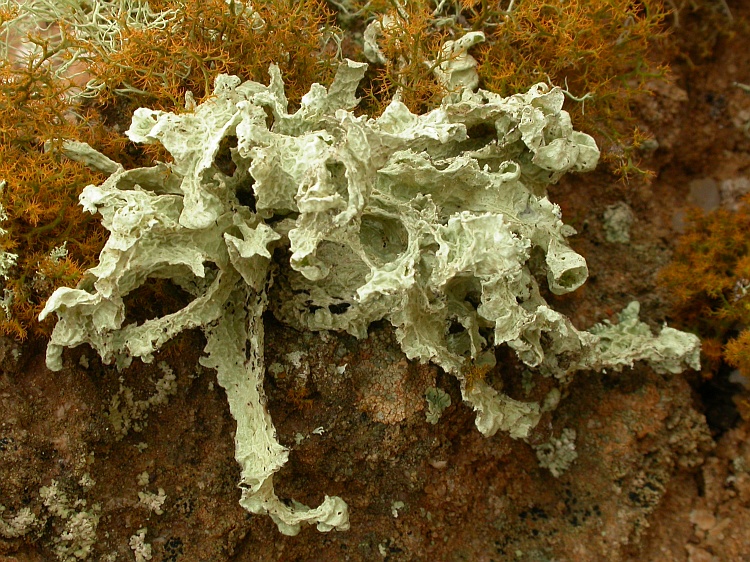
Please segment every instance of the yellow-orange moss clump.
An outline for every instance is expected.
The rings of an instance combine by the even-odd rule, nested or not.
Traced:
[[[693,209],[688,218],[688,229],[680,240],[672,262],[661,274],[661,282],[668,288],[673,299],[676,318],[682,326],[698,333],[703,338],[704,376],[710,376],[717,371],[722,360],[739,369],[746,376],[750,376],[750,240],[747,235],[750,228],[750,198],[746,198],[742,207],[735,212],[720,209],[707,214]]]
[[[419,1],[404,3],[396,9],[392,4],[374,14],[383,21],[381,34],[378,40],[378,46],[386,62],[381,65],[376,65],[369,75],[370,85],[365,87],[366,97],[364,106],[369,113],[380,114],[398,90],[402,100],[414,113],[423,113],[437,107],[446,93],[435,77],[433,70],[435,64],[441,60],[440,48],[445,41],[451,38],[451,32],[460,31],[453,25],[437,26],[433,13],[434,7],[431,2]],[[389,19],[383,20],[383,15]],[[371,10],[378,8],[371,6]]]
[[[78,111],[67,95],[74,84],[59,79],[53,75],[53,61],[65,46],[40,37],[33,37],[34,42],[41,47],[39,54],[29,60],[21,61],[10,58],[0,61],[0,181],[5,180],[1,202],[7,218],[0,225],[7,233],[0,238],[0,249],[18,255],[15,267],[9,272],[3,288],[4,305],[0,315],[0,333],[24,339],[30,331],[45,335],[51,327],[41,325],[35,320],[48,296],[59,286],[75,284],[84,269],[93,266],[104,239],[101,227],[84,214],[78,204],[77,195],[88,183],[102,181],[103,177],[80,164],[66,160],[53,150],[45,150],[45,141],[52,141],[50,148],[54,147],[55,139],[70,138],[96,143],[111,134],[89,119],[90,115],[81,107]],[[65,256],[55,257],[52,250],[63,247]],[[0,25],[14,15],[0,13]]]
[[[478,50],[481,63],[479,69],[485,88],[506,95],[526,89],[536,82],[545,81],[566,88],[570,95],[581,101],[568,107],[575,123],[585,131],[598,137],[604,159],[610,161],[618,173],[625,175],[638,171],[630,155],[642,140],[631,119],[631,106],[636,99],[647,91],[646,83],[663,72],[653,58],[654,47],[665,38],[664,18],[667,12],[661,0],[568,0],[561,2],[519,0],[513,10],[492,31],[486,44]],[[493,3],[479,2],[482,7]],[[483,14],[478,10],[477,16],[480,20]]]
[[[278,63],[285,78],[286,91],[292,103],[297,102],[313,82],[327,83],[333,76],[333,66],[325,49],[325,40],[332,16],[323,0],[277,0],[244,4],[219,0],[194,0],[186,1],[165,0],[150,2],[151,10],[173,12],[162,28],[124,28],[121,33],[120,46],[114,53],[90,44],[97,54],[90,72],[107,85],[99,102],[121,103],[115,96],[124,93],[151,107],[174,111],[184,106],[186,91],[191,91],[199,102],[212,92],[215,76],[222,73],[239,75],[243,80],[264,80],[270,63]]]

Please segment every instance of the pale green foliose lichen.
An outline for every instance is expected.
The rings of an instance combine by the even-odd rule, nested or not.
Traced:
[[[586,262],[565,240],[574,230],[562,223],[560,208],[548,200],[545,187],[569,171],[588,171],[595,167],[600,153],[591,137],[573,130],[561,90],[540,84],[525,93],[505,98],[484,90],[453,92],[438,109],[417,116],[396,98],[377,119],[354,115],[355,91],[367,65],[345,61],[328,89],[315,84],[290,115],[279,69],[271,65],[269,86],[224,75],[217,78],[213,97],[178,114],[138,108],[127,134],[135,143],[161,143],[173,155],[173,163],[128,170],[76,143],[65,144],[65,152],[111,174],[102,185],[88,185],[79,198],[85,209],[98,214],[110,234],[97,266],[88,271],[77,288],[58,288],[40,316],[59,315],[46,355],[50,369],[62,369],[62,348],[88,343],[107,361],[125,368],[135,356],[148,362],[163,344],[186,328],[202,327],[208,339],[202,365],[215,369],[237,423],[236,457],[241,466],[242,506],[254,513],[268,513],[284,534],[297,534],[302,523],[314,523],[321,531],[349,528],[347,506],[340,497],[328,497],[316,508],[282,502],[273,491],[273,476],[287,460],[288,450],[279,444],[265,402],[263,313],[269,308],[279,320],[302,330],[342,330],[364,338],[371,323],[385,318],[395,326],[399,343],[408,358],[434,362],[459,378],[464,399],[478,412],[476,425],[485,436],[503,430],[520,439],[529,435],[547,405],[514,400],[480,380],[468,385],[463,373],[470,361],[494,362],[493,346],[508,344],[531,370],[564,383],[580,368],[620,368],[640,358],[667,372],[698,364],[698,338],[666,328],[657,338],[629,312],[624,325],[603,325],[592,332],[578,331],[565,316],[547,307],[537,281],[543,278],[554,295],[576,290],[588,277]],[[123,298],[150,278],[169,278],[195,298],[182,310],[138,324],[127,323]],[[278,257],[289,255],[288,262],[271,267],[274,251]]]
[[[13,516],[7,518],[4,514],[6,508],[0,504],[0,536],[7,539],[11,539],[21,537],[32,531],[37,523],[37,518],[33,511],[27,507],[22,508]]]
[[[425,396],[428,406],[426,414],[426,422],[433,424],[437,424],[444,410],[451,405],[451,400],[450,395],[441,389],[434,387],[430,387],[425,391]]]
[[[576,432],[574,429],[564,428],[559,438],[552,437],[547,442],[534,447],[540,466],[549,470],[555,478],[560,477],[571,465],[578,457],[575,446]]]

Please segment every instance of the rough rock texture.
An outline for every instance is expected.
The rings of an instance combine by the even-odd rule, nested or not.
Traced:
[[[521,552],[530,559],[623,560],[638,546],[675,473],[695,468],[712,444],[703,417],[693,409],[690,389],[682,377],[663,377],[642,369],[612,376],[584,375],[574,382],[560,409],[542,421],[531,440],[540,444],[566,427],[576,429],[578,458],[559,479],[539,467],[532,446],[500,434],[487,440],[474,429],[472,411],[461,403],[458,383],[433,367],[406,362],[389,327],[377,326],[363,342],[350,337],[303,335],[269,320],[269,359],[276,372],[265,385],[281,442],[292,449],[291,459],[278,480],[278,495],[318,503],[324,491],[343,496],[351,505],[351,531],[324,535],[306,528],[298,538],[282,537],[267,518],[249,516],[237,505],[237,466],[233,459],[232,423],[221,393],[208,371],[195,372],[190,354],[165,358],[177,375],[178,392],[167,404],[150,412],[146,427],[121,439],[108,423],[107,408],[119,384],[115,370],[102,366],[89,350],[89,369],[80,366],[80,353],[66,354],[66,367],[55,379],[42,367],[40,355],[22,356],[16,367],[6,358],[2,381],[4,482],[9,514],[27,505],[40,519],[49,518],[45,532],[0,543],[20,560],[45,559],[61,522],[42,506],[36,484],[57,479],[71,496],[102,505],[96,552],[126,560],[128,539],[144,526],[156,560],[379,559],[505,560]],[[426,422],[423,389],[436,385],[449,392],[453,403],[435,426]],[[134,366],[123,373],[124,383],[141,396],[155,392],[141,381],[162,376],[155,367]],[[521,369],[510,354],[500,354],[502,367],[489,376],[506,380],[508,390],[522,394]],[[167,491],[162,516],[151,512],[139,500],[138,491]],[[197,337],[180,342],[180,349],[201,349]],[[87,472],[96,483],[87,491],[77,482]],[[140,486],[138,475],[149,472],[149,484]]]

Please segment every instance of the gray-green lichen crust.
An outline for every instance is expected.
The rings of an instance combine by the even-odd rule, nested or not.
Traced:
[[[395,327],[400,345],[409,358],[434,362],[461,379],[463,396],[477,411],[477,427],[487,436],[501,430],[523,439],[539,420],[543,405],[513,400],[481,381],[466,385],[463,373],[470,360],[492,361],[492,347],[507,343],[530,368],[564,382],[581,368],[619,368],[642,358],[669,372],[697,364],[697,338],[671,330],[656,338],[630,314],[628,327],[601,326],[594,332],[580,332],[565,317],[548,307],[540,293],[539,278],[557,295],[577,289],[587,278],[586,261],[566,244],[573,230],[562,223],[560,209],[546,198],[546,187],[567,172],[593,170],[600,155],[592,137],[573,130],[561,90],[539,84],[526,93],[504,98],[487,91],[466,89],[448,96],[440,107],[424,115],[413,115],[403,103],[395,99],[378,119],[354,115],[355,91],[367,65],[346,61],[329,88],[314,84],[296,112],[289,114],[280,71],[272,65],[269,86],[231,76],[218,76],[214,96],[180,114],[138,109],[127,135],[137,143],[160,143],[173,155],[173,163],[127,170],[75,142],[64,146],[66,155],[92,163],[112,175],[100,186],[89,185],[79,197],[86,210],[99,213],[110,235],[98,263],[75,289],[58,289],[49,300],[40,318],[56,312],[59,318],[48,348],[48,367],[60,370],[62,348],[88,343],[107,361],[126,367],[134,356],[149,362],[158,348],[181,330],[202,326],[208,341],[202,363],[215,369],[237,422],[236,457],[242,468],[242,505],[254,513],[269,513],[283,533],[295,534],[303,523],[315,523],[320,530],[349,528],[346,503],[334,496],[315,509],[280,501],[273,492],[272,476],[287,460],[288,451],[277,442],[263,392],[263,311],[270,308],[279,320],[303,330],[343,330],[363,338],[371,322],[387,318]],[[124,298],[151,277],[168,278],[195,297],[183,310],[137,324],[125,324]],[[276,249],[278,256],[289,255],[288,263],[270,267]]]

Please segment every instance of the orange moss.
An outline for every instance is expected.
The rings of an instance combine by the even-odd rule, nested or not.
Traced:
[[[313,406],[314,402],[311,390],[306,386],[296,385],[289,389],[286,395],[287,400],[296,410],[308,410]]]
[[[13,295],[8,314],[0,314],[0,332],[23,339],[31,328],[34,333],[46,335],[50,326],[42,326],[35,320],[44,302],[57,286],[75,284],[84,269],[93,266],[103,243],[101,228],[90,216],[85,216],[78,204],[77,195],[88,183],[103,181],[103,176],[64,158],[53,150],[45,150],[45,141],[53,140],[50,148],[54,149],[54,139],[74,138],[95,144],[110,133],[100,126],[86,123],[86,112],[74,106],[66,95],[74,85],[54,77],[52,62],[63,46],[38,37],[33,39],[40,47],[40,55],[22,64],[7,60],[0,62],[0,178],[7,182],[0,201],[8,218],[0,226],[8,233],[0,239],[0,249],[19,255],[16,264],[4,285]],[[68,244],[69,256],[52,267],[45,266],[51,251],[64,243]]]
[[[116,95],[123,93],[152,108],[174,111],[184,107],[185,93],[190,90],[198,102],[212,93],[214,79],[218,73],[236,74],[244,80],[266,81],[269,64],[276,63],[280,66],[290,101],[297,104],[313,82],[327,83],[335,70],[324,50],[324,32],[330,24],[331,14],[322,0],[279,0],[253,3],[255,13],[236,4],[237,12],[224,0],[194,0],[183,2],[169,0],[150,4],[153,10],[174,10],[176,16],[162,29],[123,29],[120,48],[114,53],[105,52],[93,42],[88,47],[98,54],[90,72],[107,86],[97,103],[122,103]]]
[[[750,197],[746,197],[743,205],[736,213],[721,209],[706,214],[698,210],[691,211],[688,217],[688,229],[680,240],[671,264],[661,272],[660,281],[670,292],[676,318],[682,326],[698,333],[703,338],[704,374],[708,376],[717,371],[722,359],[739,369],[746,375],[750,375],[750,279],[750,239],[746,236],[750,225]]]
[[[484,381],[487,375],[493,368],[493,367],[487,364],[477,364],[472,361],[468,361],[463,369],[463,375],[466,381],[466,386],[467,390],[471,390],[476,383],[480,381]]]
[[[628,110],[617,94],[625,94],[628,101],[643,88],[645,80],[651,76],[644,73],[655,64],[649,59],[649,50],[656,40],[664,37],[662,21],[665,15],[664,7],[659,0],[648,0],[636,3],[631,0],[572,0],[564,2],[532,2],[520,0],[513,9],[491,33],[486,44],[478,49],[483,56],[480,71],[488,88],[505,95],[526,89],[537,82],[550,80],[557,85],[567,85],[568,90],[580,98],[589,93],[593,96],[577,111],[592,110],[607,104],[624,105],[619,111]],[[480,11],[474,17],[487,21],[487,16]]]
[[[582,101],[567,106],[578,128],[596,136],[603,149],[603,159],[613,162],[616,172],[637,172],[631,148],[641,140],[634,136],[631,106],[637,97],[647,92],[647,81],[664,73],[652,57],[653,47],[665,38],[664,18],[667,12],[661,0],[570,0],[563,2],[519,0],[508,15],[487,14],[474,8],[476,21],[486,22],[491,18],[498,23],[489,33],[487,43],[478,48],[479,72],[486,88],[506,95],[525,90],[537,82],[548,82],[565,88],[572,96]],[[483,9],[492,2],[480,2]]]
[[[750,372],[750,330],[746,329],[741,332],[739,336],[727,342],[724,354],[725,358],[729,364],[738,369],[747,376]]]
[[[379,114],[399,90],[402,100],[412,112],[423,113],[438,106],[446,92],[437,81],[432,69],[441,60],[440,46],[451,37],[449,27],[436,27],[432,2],[421,0],[405,3],[397,9],[392,5],[381,15],[381,20],[389,22],[382,25],[382,34],[378,40],[378,46],[387,62],[384,65],[376,65],[370,84],[365,87],[366,96],[363,109],[371,114]],[[382,15],[388,16],[389,20],[382,20]],[[429,64],[426,61],[437,61]]]

